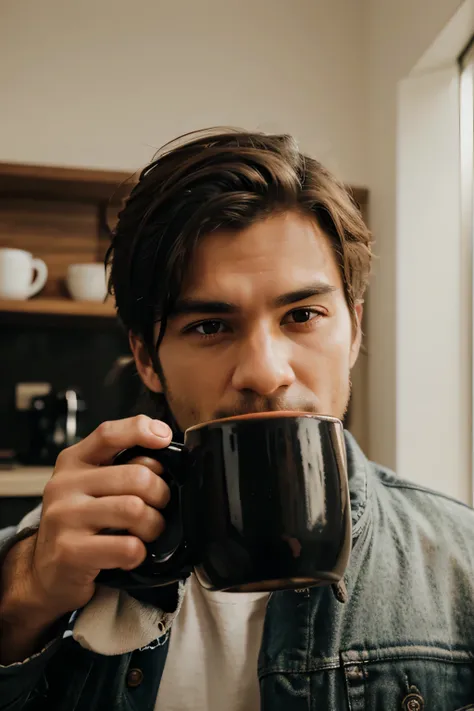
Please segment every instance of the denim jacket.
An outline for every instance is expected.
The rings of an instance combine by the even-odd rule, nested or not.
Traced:
[[[258,666],[262,711],[466,711],[474,708],[474,511],[461,503],[398,478],[390,472],[368,461],[350,435],[346,433],[353,527],[353,544],[350,562],[344,579],[349,597],[345,603],[340,602],[329,587],[272,593],[268,602]],[[109,711],[153,711],[167,654],[171,628],[149,648],[109,658],[85,650],[71,638],[53,640],[45,649],[23,662],[0,668],[0,711]],[[183,658],[183,675],[187,665]]]

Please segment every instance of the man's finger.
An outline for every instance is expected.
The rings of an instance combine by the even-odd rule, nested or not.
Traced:
[[[169,503],[170,495],[169,487],[161,477],[162,469],[158,462],[154,462],[154,472],[150,467],[135,463],[86,469],[56,475],[45,493],[48,502],[51,497],[51,489],[55,490],[53,499],[59,499],[74,492],[91,497],[98,498],[106,496],[113,496],[132,495],[140,497],[145,503],[156,508],[163,508]]]
[[[67,466],[72,462],[95,466],[99,465],[110,464],[115,456],[121,451],[137,445],[152,449],[160,449],[166,447],[170,443],[172,434],[170,428],[163,422],[150,418],[145,415],[139,415],[134,417],[113,421],[104,422],[85,439],[61,453],[57,462],[57,469]]]
[[[162,514],[154,508],[147,505],[138,497],[130,495],[110,496],[91,499],[85,504],[83,503],[76,508],[75,515],[76,522],[82,530],[87,529],[98,533],[107,529],[120,530],[126,530],[130,535],[135,536],[143,541],[150,542],[156,540],[165,529],[165,521]]]
[[[74,567],[87,569],[91,567],[91,560],[99,573],[100,569],[107,569],[120,568],[128,570],[135,568],[142,563],[146,556],[146,549],[144,543],[137,537],[126,535],[122,536],[104,535],[97,534],[89,536],[81,536],[78,540],[74,539]]]

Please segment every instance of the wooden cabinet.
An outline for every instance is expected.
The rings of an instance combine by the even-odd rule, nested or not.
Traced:
[[[79,170],[67,168],[5,164],[0,164],[0,247],[9,247],[27,250],[46,262],[48,269],[48,281],[39,295],[27,301],[0,301],[0,316],[16,314],[19,318],[27,314],[46,314],[50,316],[72,316],[113,318],[115,314],[112,298],[103,304],[73,301],[66,292],[65,281],[68,265],[72,263],[103,262],[110,239],[109,225],[113,225],[124,198],[134,183],[128,174],[115,171]]]

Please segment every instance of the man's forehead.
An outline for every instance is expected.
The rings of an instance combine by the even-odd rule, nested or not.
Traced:
[[[327,283],[339,288],[342,284],[340,273],[329,238],[310,219],[297,215],[289,214],[262,220],[237,233],[218,231],[204,237],[197,246],[183,284],[182,297],[217,298],[227,292],[236,292],[259,288],[281,293],[304,287],[315,282]]]

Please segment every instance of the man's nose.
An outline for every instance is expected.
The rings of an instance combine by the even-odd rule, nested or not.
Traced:
[[[272,334],[265,330],[251,335],[241,344],[238,355],[238,362],[234,371],[232,382],[233,387],[237,390],[250,390],[262,396],[270,395],[280,388],[290,386],[295,380],[295,375],[289,359],[289,347],[282,337]]]

